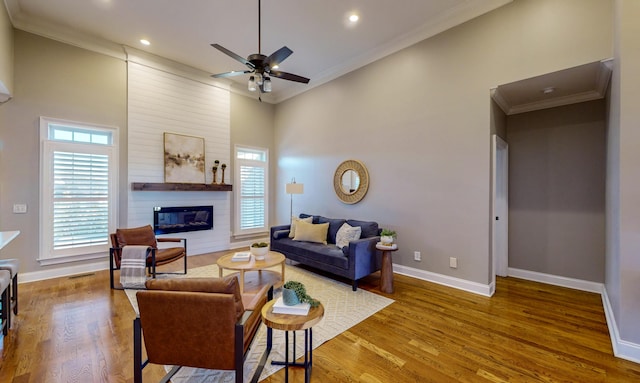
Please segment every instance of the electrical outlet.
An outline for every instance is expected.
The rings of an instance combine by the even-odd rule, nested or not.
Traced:
[[[421,253],[418,251],[414,251],[414,260],[417,261],[421,261]]]
[[[450,268],[457,268],[457,258],[453,257],[450,257]]]
[[[23,214],[27,213],[27,205],[25,204],[14,204],[13,207],[13,213],[18,214]]]

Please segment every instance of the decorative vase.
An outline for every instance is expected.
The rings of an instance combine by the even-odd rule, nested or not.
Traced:
[[[268,247],[250,247],[250,251],[252,255],[253,254],[255,259],[258,260],[264,260],[267,253],[269,249]]]
[[[283,303],[286,305],[291,306],[299,304],[300,302],[295,290],[284,288],[282,290]]]

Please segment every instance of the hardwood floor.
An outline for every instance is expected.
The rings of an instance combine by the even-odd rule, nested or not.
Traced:
[[[396,293],[386,295],[396,300],[393,304],[314,350],[313,382],[640,382],[640,365],[613,357],[600,295],[510,278],[499,278],[495,297],[488,298],[395,274],[394,282]],[[20,310],[8,335],[3,339],[0,369],[0,383],[55,382],[132,382],[132,322],[135,315],[123,291],[109,290],[108,271],[98,273],[20,284]],[[164,374],[163,366],[149,365],[144,370],[144,382],[157,382]],[[221,253],[189,257],[189,267],[211,264]],[[379,274],[373,274],[360,283],[362,288],[379,293]],[[290,377],[292,382],[303,382],[303,371],[293,368]],[[264,381],[268,383],[284,381],[284,374],[282,370]]]

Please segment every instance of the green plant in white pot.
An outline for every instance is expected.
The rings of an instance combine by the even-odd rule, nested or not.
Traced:
[[[268,251],[268,244],[264,242],[255,242],[257,243],[253,243],[250,247],[250,251],[251,253],[255,258],[257,260],[264,260],[266,255]]]
[[[384,228],[386,229],[382,229],[381,234],[381,244],[385,246],[390,246],[394,243],[396,236],[396,231],[389,229]]]

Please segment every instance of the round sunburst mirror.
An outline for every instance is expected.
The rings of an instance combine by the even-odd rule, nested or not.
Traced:
[[[334,185],[334,189],[337,196],[342,202],[349,204],[354,204],[362,200],[368,191],[369,183],[369,177],[367,169],[362,162],[355,160],[346,160],[339,165],[335,172],[333,181]]]

